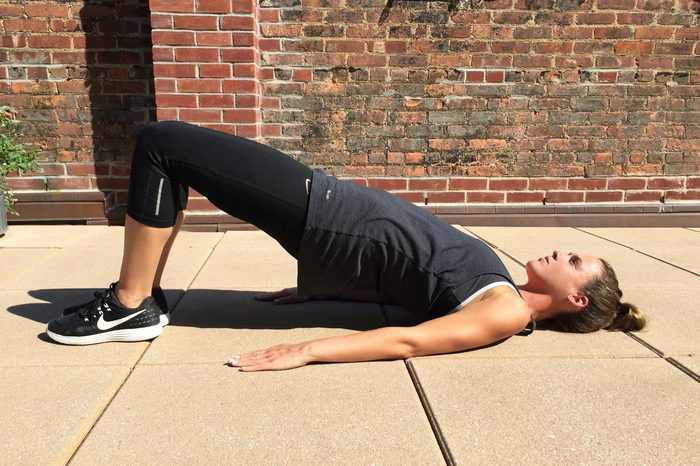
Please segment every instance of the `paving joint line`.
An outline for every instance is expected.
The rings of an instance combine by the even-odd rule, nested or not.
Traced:
[[[632,247],[622,243],[604,237],[581,229],[577,227],[571,227],[576,230],[604,240],[612,243],[629,249],[633,251],[651,258],[691,274],[700,277],[700,274],[675,264]]]
[[[700,375],[697,374],[689,368],[684,365],[670,356],[666,356],[663,352],[636,335],[629,332],[623,332],[631,338],[636,341],[640,344],[646,347],[653,352],[659,357],[673,366],[694,380],[700,383]]]
[[[66,463],[68,466],[71,462],[79,451],[82,446],[109,407],[118,395],[125,384],[128,381],[134,370],[138,365],[150,347],[155,339],[153,339],[147,345],[139,358],[129,370],[129,372],[117,389],[88,431],[83,438],[71,456]],[[202,265],[202,266],[193,278],[187,288],[192,284],[203,268],[225,235],[222,235],[220,239],[212,249],[210,253]],[[184,295],[184,291],[173,307],[173,311]]]
[[[420,401],[428,420],[444,459],[448,466],[454,466],[456,463],[450,451],[446,440],[441,430],[436,417],[431,409],[425,392],[412,364],[409,360],[404,360],[405,365],[418,395]]]
[[[106,412],[123,387],[130,377],[140,361],[143,357],[152,342],[149,342],[149,344],[144,350],[138,360],[135,362],[133,367],[129,368],[129,372],[117,389],[114,394],[110,399],[98,416],[73,453],[66,463],[66,465],[70,464],[84,443]]]

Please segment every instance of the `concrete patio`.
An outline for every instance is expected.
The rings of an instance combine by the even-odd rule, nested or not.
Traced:
[[[253,300],[254,293],[295,285],[296,263],[276,242],[258,231],[180,233],[162,282],[173,313],[172,322],[155,341],[75,347],[51,343],[44,333],[46,324],[66,306],[86,301],[119,276],[123,227],[13,225],[0,241],[0,417],[0,464],[29,464],[363,464],[700,464],[700,228],[511,228],[454,226],[495,246],[518,283],[525,281],[524,262],[556,249],[578,250],[604,257],[616,268],[626,299],[642,307],[649,319],[648,329],[634,334],[604,332],[579,336],[538,329],[531,337],[515,336],[498,345],[474,351],[399,361],[310,365],[288,371],[244,373],[223,364],[232,355],[285,342],[291,343],[392,325],[415,325],[416,316],[396,306],[323,300],[283,306]]]

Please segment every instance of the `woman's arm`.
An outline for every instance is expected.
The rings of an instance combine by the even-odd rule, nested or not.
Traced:
[[[239,357],[230,359],[228,363],[245,371],[289,369],[302,366],[310,362],[348,362],[406,358],[425,355],[449,353],[487,345],[517,333],[529,323],[530,315],[523,301],[515,296],[514,292],[505,291],[495,294],[489,298],[469,305],[456,313],[428,321],[414,327],[388,327],[342,336],[325,338],[291,345],[285,344],[243,354]]]

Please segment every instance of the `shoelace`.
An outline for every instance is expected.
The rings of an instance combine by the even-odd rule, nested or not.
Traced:
[[[95,301],[93,301],[92,305],[78,312],[78,316],[88,322],[102,314],[103,314],[104,310],[112,310],[107,303],[111,290],[108,289],[100,293]]]

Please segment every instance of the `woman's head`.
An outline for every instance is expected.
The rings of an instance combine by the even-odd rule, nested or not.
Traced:
[[[528,262],[527,266],[528,284],[545,292],[551,296],[554,304],[562,309],[551,319],[560,330],[571,332],[586,333],[603,329],[629,331],[640,330],[647,324],[644,316],[634,305],[620,302],[622,295],[616,275],[609,263],[597,257],[580,253],[572,253],[564,254],[555,250],[551,256]]]

